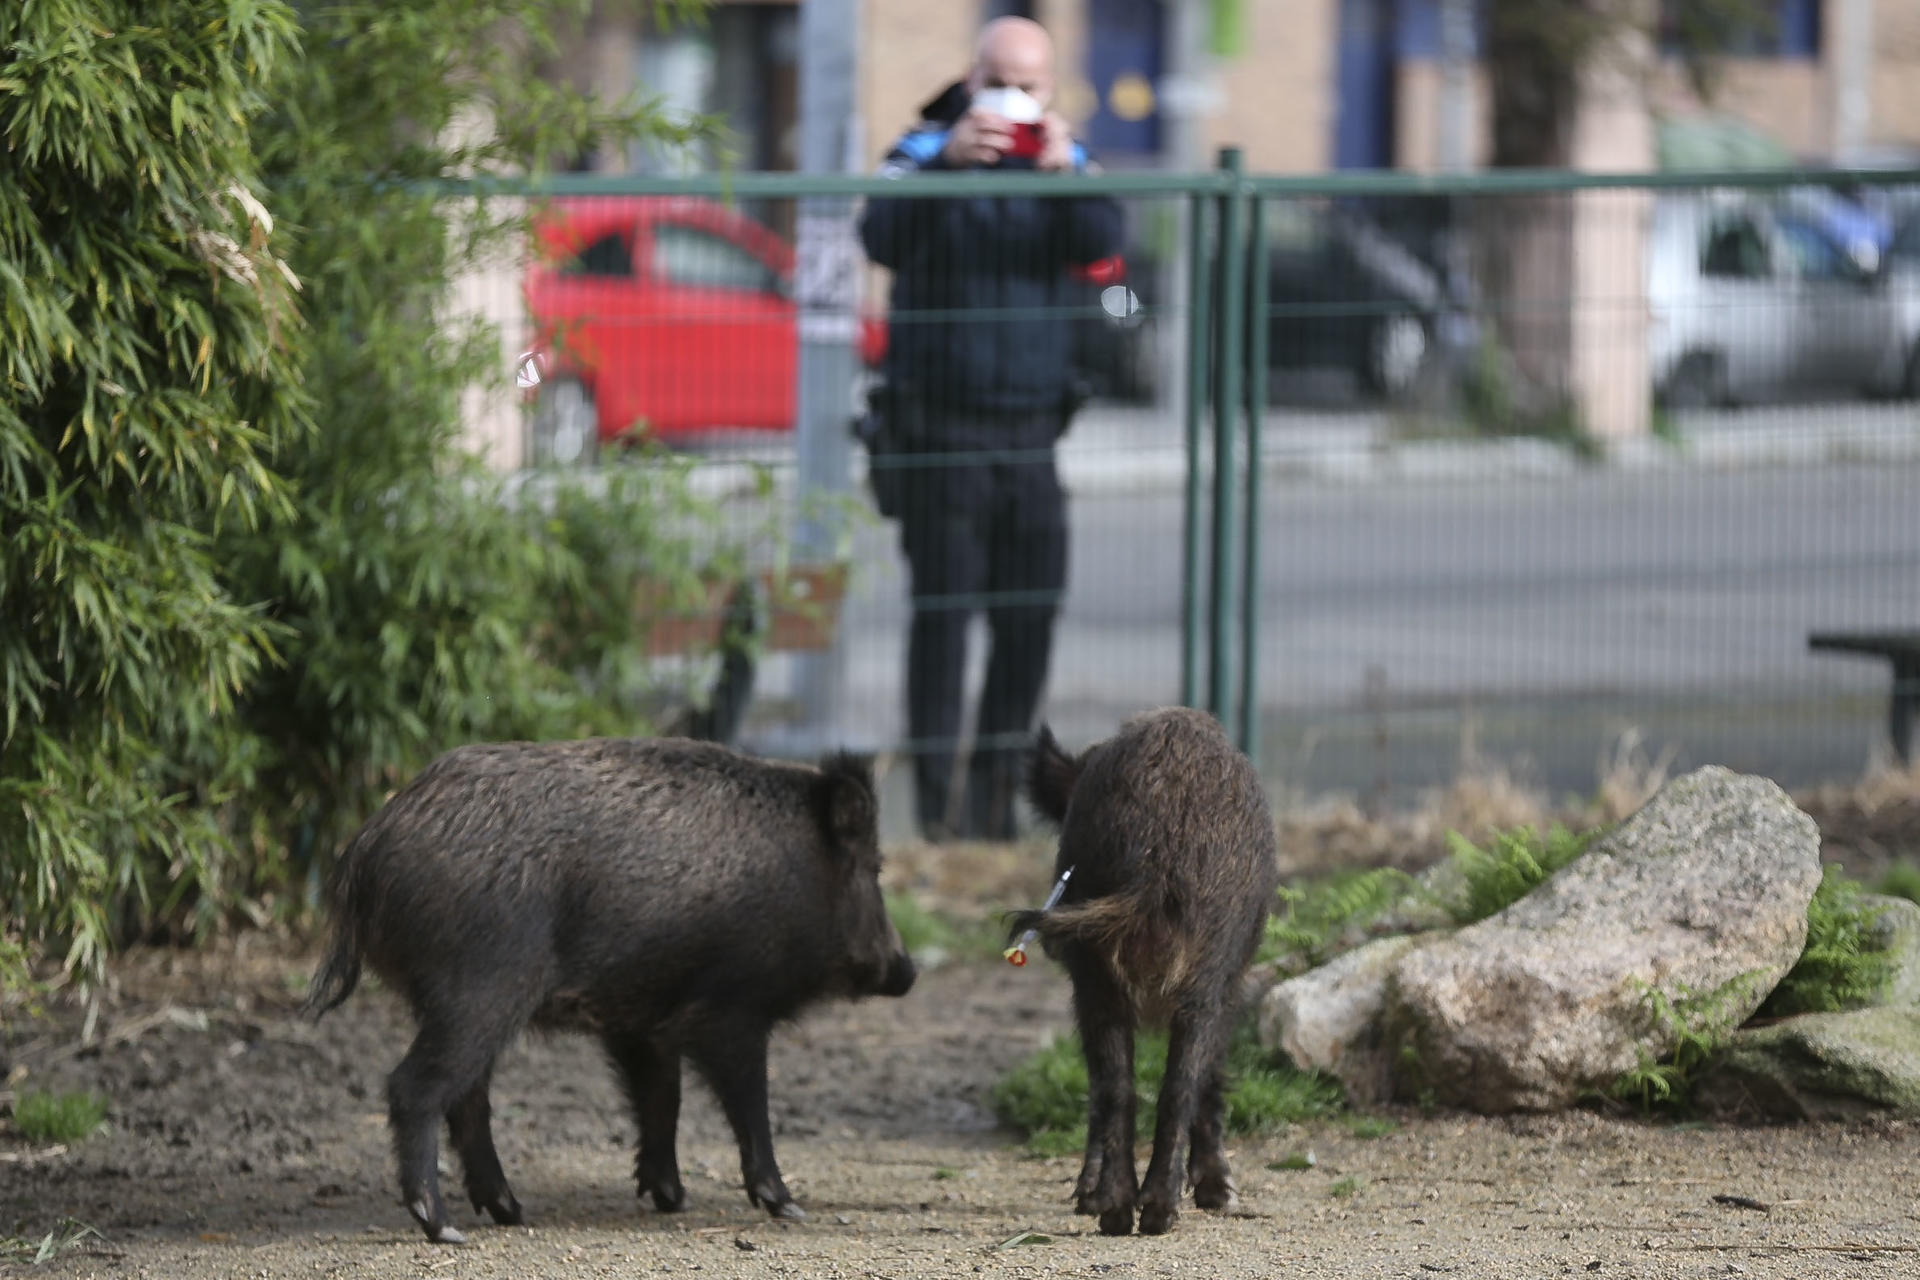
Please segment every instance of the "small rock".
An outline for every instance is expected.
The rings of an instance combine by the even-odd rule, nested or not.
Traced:
[[[1770,1025],[1738,1031],[1697,1084],[1694,1101],[1705,1111],[1733,1117],[1813,1119],[1854,1118],[1868,1112],[1886,1110],[1909,1116],[1920,1116],[1920,1007],[1874,1007],[1850,1012],[1805,1014]]]
[[[1258,1036],[1263,1047],[1284,1052],[1300,1069],[1325,1071],[1338,1077],[1355,1103],[1365,1105],[1383,1102],[1391,1095],[1393,1047],[1381,1038],[1387,979],[1395,964],[1413,948],[1434,940],[1438,935],[1381,938],[1342,955],[1325,965],[1274,986],[1261,1001],[1258,1013]]]
[[[1903,897],[1880,895],[1862,895],[1861,906],[1879,912],[1870,932],[1871,941],[1893,958],[1894,970],[1878,1003],[1894,1006],[1920,1005],[1920,904]]]

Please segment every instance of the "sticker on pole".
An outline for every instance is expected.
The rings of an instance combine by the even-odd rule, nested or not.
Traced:
[[[799,334],[802,341],[853,343],[859,335],[856,314],[859,290],[861,254],[851,212],[802,212],[798,216],[796,228],[795,294],[799,312]]]

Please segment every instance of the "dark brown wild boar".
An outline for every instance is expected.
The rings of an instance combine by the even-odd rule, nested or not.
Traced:
[[[1137,1200],[1141,1232],[1156,1234],[1172,1229],[1189,1169],[1198,1207],[1225,1208],[1235,1195],[1223,1146],[1225,1062],[1243,975],[1261,939],[1278,884],[1275,830],[1257,773],[1210,716],[1188,709],[1166,709],[1137,717],[1075,760],[1062,751],[1049,730],[1042,728],[1029,775],[1029,794],[1038,811],[1062,826],[1056,874],[1073,869],[1065,893],[1053,910],[1016,913],[1011,936],[1033,927],[1072,978],[1075,1012],[1090,1079],[1088,1142],[1076,1189],[1077,1211],[1098,1216],[1101,1232],[1119,1236],[1132,1231]],[[1134,1034],[1140,1023],[1168,1026],[1170,1039],[1151,1159],[1143,1184],[1135,1181]]]
[[[916,974],[881,900],[873,782],[868,762],[839,754],[814,767],[758,761],[717,745],[680,740],[601,740],[464,746],[437,759],[369,821],[346,848],[332,883],[336,936],[307,1001],[316,1018],[352,993],[364,960],[411,1005],[419,1033],[387,1084],[402,1201],[432,1240],[459,1244],[437,1184],[438,1129],[446,1121],[473,1206],[505,1224],[524,1219],[492,1145],[488,1083],[496,1056],[528,1025],[597,1035],[623,1082],[639,1126],[637,1187],[665,1212],[685,1205],[675,1146],[684,1055],[714,1088],[737,1138],[748,1198],[777,1216],[801,1217],[775,1163],[767,1111],[767,1045],[771,1027],[827,996],[904,995]]]

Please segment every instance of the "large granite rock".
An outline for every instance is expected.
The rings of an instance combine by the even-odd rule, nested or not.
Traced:
[[[1710,1113],[1745,1119],[1776,1118],[1803,1119],[1851,1118],[1868,1111],[1890,1111],[1920,1117],[1920,1007],[1871,1007],[1850,1012],[1805,1014],[1765,1026],[1737,1031],[1696,1085],[1694,1103]]]
[[[1399,959],[1388,983],[1387,1039],[1411,1047],[1395,1065],[1395,1091],[1489,1113],[1562,1108],[1589,1091],[1603,1089],[1646,1054],[1661,1057],[1676,1044],[1672,1028],[1653,1016],[1647,993],[1655,989],[1673,1000],[1712,993],[1717,1020],[1729,1027],[1744,1021],[1798,958],[1805,939],[1807,906],[1821,879],[1816,825],[1772,782],[1711,766],[1672,781],[1642,810],[1527,897],[1501,913]]]
[[[1340,1079],[1352,1101],[1364,1105],[1386,1101],[1391,1095],[1393,1055],[1399,1047],[1383,1040],[1382,1020],[1390,971],[1409,951],[1441,936],[1431,934],[1385,938],[1363,945],[1314,970],[1273,986],[1259,1002],[1257,1026],[1260,1042],[1267,1050],[1284,1052],[1300,1069],[1325,1071]]]

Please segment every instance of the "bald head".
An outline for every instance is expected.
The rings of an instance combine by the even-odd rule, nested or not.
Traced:
[[[1045,29],[1032,20],[1019,17],[1003,17],[991,21],[982,28],[977,44],[974,65],[968,81],[969,90],[976,93],[985,88],[1008,87],[1023,89],[1044,107],[1050,106],[1054,90],[1054,58],[1052,42]]]

